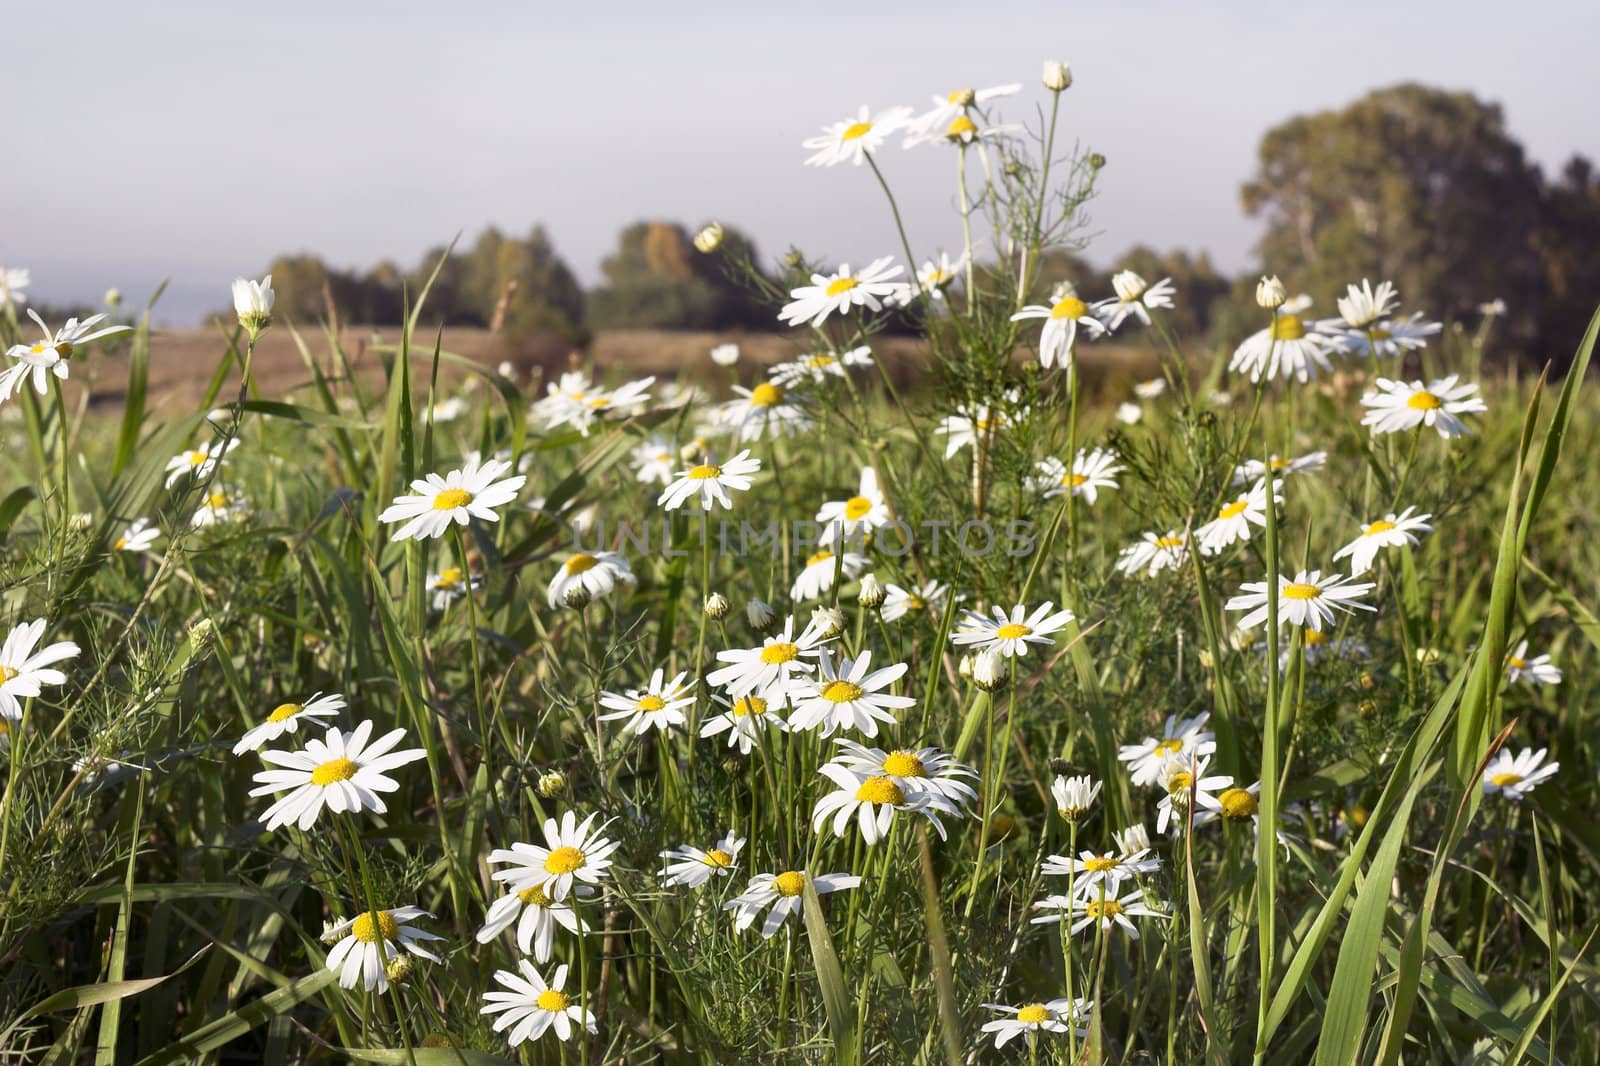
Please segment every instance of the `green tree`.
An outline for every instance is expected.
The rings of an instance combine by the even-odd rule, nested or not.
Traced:
[[[748,238],[731,227],[725,228],[722,250],[717,256],[701,255],[694,249],[690,233],[674,222],[644,221],[627,226],[619,235],[618,249],[601,264],[607,283],[590,293],[590,322],[598,327],[685,329],[774,328],[776,312],[725,270],[724,262],[755,261],[754,247]]]

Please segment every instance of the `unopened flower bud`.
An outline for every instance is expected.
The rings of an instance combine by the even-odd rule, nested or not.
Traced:
[[[1360,687],[1365,691],[1371,691],[1376,688],[1378,683],[1375,677],[1368,672],[1363,671],[1359,678]]]
[[[1255,295],[1257,305],[1264,309],[1275,309],[1283,305],[1287,298],[1286,290],[1280,279],[1275,275],[1269,277],[1264,275],[1257,284]]]
[[[275,299],[270,273],[259,282],[241,278],[235,279],[232,286],[232,293],[235,310],[241,325],[255,338],[270,325]]]
[[[414,963],[411,957],[405,954],[397,954],[390,959],[386,967],[386,976],[391,984],[405,984],[414,970]]]
[[[1042,81],[1045,88],[1050,91],[1059,93],[1069,88],[1072,83],[1072,78],[1069,65],[1064,62],[1051,60],[1044,62],[1042,72]]]
[[[567,783],[565,774],[557,770],[551,770],[541,774],[537,782],[536,790],[541,797],[552,798],[565,790]]]
[[[1361,701],[1358,707],[1358,714],[1364,720],[1369,720],[1376,715],[1378,707],[1375,701],[1370,699],[1366,699]]]
[[[1009,678],[1004,662],[998,652],[992,649],[987,649],[977,654],[974,659],[972,670],[974,683],[981,689],[987,692],[996,692],[1005,686]]]
[[[114,287],[107,290],[104,297],[105,304],[110,308],[115,309],[122,303],[122,295],[119,289]]]
[[[746,606],[746,614],[747,620],[752,629],[759,633],[764,633],[773,628],[777,620],[776,612],[768,605],[759,599],[751,599]]]
[[[1416,652],[1416,657],[1419,664],[1426,666],[1433,665],[1439,662],[1442,656],[1441,652],[1437,649],[1429,647],[1419,647]]]
[[[863,608],[876,609],[885,602],[887,595],[885,588],[875,575],[869,573],[861,579],[858,592],[858,602]]]
[[[704,612],[706,616],[715,621],[719,621],[726,617],[730,608],[729,602],[722,594],[713,592],[704,602]]]
[[[193,653],[198,654],[204,651],[214,640],[216,635],[214,625],[210,619],[202,619],[189,628],[187,635]]]
[[[965,654],[960,657],[958,664],[958,673],[960,677],[970,682],[973,677],[973,661],[971,655]]]
[[[837,636],[844,631],[846,623],[845,615],[841,610],[831,607],[817,607],[812,614],[811,623],[822,639],[829,639]]]
[[[976,100],[976,95],[974,89],[966,88],[950,93],[947,98],[949,103],[963,108],[972,106]]]
[[[1104,168],[1107,164],[1107,157],[1100,153],[1091,153],[1087,161],[1092,169],[1097,171]]]
[[[94,522],[94,516],[89,513],[76,513],[71,516],[70,523],[71,528],[78,530],[84,530],[90,528]]]
[[[592,599],[591,593],[581,584],[573,584],[566,589],[563,597],[566,607],[580,610],[588,606]]]
[[[1214,660],[1211,654],[1208,650],[1202,649],[1198,652],[1198,658],[1201,666],[1208,670],[1214,668]]]
[[[718,250],[722,244],[725,233],[724,228],[718,223],[714,221],[702,227],[692,240],[698,251],[704,254],[710,254]]]

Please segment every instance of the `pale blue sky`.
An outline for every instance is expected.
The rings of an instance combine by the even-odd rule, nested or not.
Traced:
[[[858,261],[899,249],[869,171],[803,168],[800,141],[859,105],[919,104],[952,87],[1022,81],[1027,90],[1007,104],[1012,118],[1032,118],[1041,59],[1065,58],[1075,70],[1062,129],[1111,159],[1093,214],[1098,237],[1090,257],[1104,261],[1134,243],[1208,249],[1225,269],[1249,267],[1256,231],[1238,207],[1261,131],[1293,114],[1341,104],[1374,87],[1409,79],[1470,91],[1504,104],[1511,130],[1549,171],[1574,151],[1600,157],[1600,67],[1591,57],[1600,33],[1600,5],[1588,0],[1528,0],[1513,7],[1470,0],[1358,0],[1336,5],[1219,2],[826,4],[811,9],[752,3],[562,5],[458,3],[93,4],[54,0],[15,5],[6,28],[27,54],[6,121],[15,154],[0,173],[0,264],[32,267],[38,298],[96,300],[112,284],[139,302],[163,276],[174,280],[162,320],[179,323],[226,303],[230,278],[261,269],[277,251],[310,250],[341,266],[367,266],[386,256],[409,266],[424,248],[493,223],[513,232],[541,220],[581,279],[591,283],[620,226],[641,217],[721,218],[749,230],[769,257],[793,243],[825,257]],[[885,157],[918,249],[959,243],[947,155],[895,150]]]

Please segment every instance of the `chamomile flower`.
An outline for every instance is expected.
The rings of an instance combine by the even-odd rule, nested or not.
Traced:
[[[1146,327],[1151,324],[1149,308],[1171,308],[1175,290],[1170,278],[1164,278],[1152,285],[1132,270],[1124,270],[1114,274],[1111,280],[1116,299],[1096,305],[1096,313],[1108,330],[1115,331],[1131,315],[1137,317]]]
[[[978,650],[992,649],[1006,658],[1026,655],[1030,644],[1053,645],[1051,635],[1071,622],[1075,616],[1069,608],[1053,613],[1053,603],[1047,601],[1028,615],[1026,605],[1014,605],[1009,612],[997,605],[991,607],[991,615],[969,610],[964,612],[951,639],[954,645],[971,646]]]
[[[1286,574],[1278,574],[1277,611],[1279,623],[1305,627],[1319,631],[1337,619],[1337,610],[1348,613],[1358,610],[1375,611],[1375,607],[1358,599],[1376,586],[1372,583],[1356,582],[1346,575],[1333,573],[1324,578],[1320,570],[1299,571],[1292,579]],[[1225,605],[1226,610],[1250,612],[1238,621],[1241,628],[1250,629],[1266,621],[1268,616],[1267,581],[1242,583],[1240,594],[1229,599]]]
[[[773,366],[769,374],[771,382],[786,388],[820,385],[828,381],[846,378],[848,369],[855,369],[873,365],[870,346],[859,346],[843,352],[816,352]]]
[[[203,442],[196,448],[184,451],[167,462],[165,469],[167,476],[165,486],[169,489],[186,476],[197,482],[207,480],[217,468],[226,462],[226,456],[237,448],[242,442],[235,437],[223,442]]]
[[[384,992],[388,989],[387,965],[399,958],[401,951],[438,963],[440,958],[422,946],[422,942],[444,940],[440,936],[405,923],[417,917],[432,917],[431,913],[416,907],[403,907],[372,912],[365,911],[328,929],[324,938],[340,937],[326,958],[326,969],[340,973],[340,986],[351,990],[359,981],[369,991]]]
[[[1091,810],[1102,789],[1102,782],[1095,781],[1090,775],[1070,776],[1057,775],[1052,783],[1051,795],[1059,815],[1068,822],[1078,822]]]
[[[658,435],[638,445],[629,454],[634,465],[636,479],[644,484],[658,483],[666,486],[672,482],[677,463],[677,454],[671,442]]]
[[[708,717],[702,722],[699,733],[700,738],[714,737],[727,732],[729,748],[737,746],[743,755],[748,755],[755,744],[763,742],[763,730],[776,729],[782,733],[788,730],[787,724],[776,712],[777,707],[762,695],[751,693],[732,700],[717,696],[712,697],[727,710]]]
[[[657,667],[644,689],[630,689],[624,694],[602,691],[598,702],[613,712],[597,716],[600,721],[628,719],[625,730],[641,736],[653,728],[662,732],[687,724],[684,708],[693,706],[696,697],[694,685],[686,684],[687,672],[680,672],[667,683],[663,669]]]
[[[508,883],[513,890],[539,886],[554,901],[566,901],[578,884],[593,886],[610,876],[611,856],[620,844],[603,836],[604,824],[595,828],[596,814],[590,814],[580,824],[573,811],[567,810],[559,822],[554,818],[547,818],[543,825],[545,845],[517,842],[509,848],[492,850],[487,861],[491,864],[506,864],[507,868],[496,871],[492,879]]]
[[[1427,533],[1433,530],[1427,523],[1432,514],[1414,515],[1415,507],[1407,507],[1401,514],[1389,513],[1384,517],[1363,526],[1359,536],[1333,555],[1334,562],[1349,556],[1352,576],[1358,576],[1371,570],[1379,551],[1388,547],[1416,546],[1419,542],[1416,532]]]
[[[912,112],[911,107],[899,106],[873,113],[863,104],[855,115],[827,125],[821,135],[805,140],[801,145],[814,153],[805,160],[807,166],[832,166],[846,162],[858,166],[865,160],[867,153],[875,151],[893,134],[905,126]]]
[[[764,910],[768,913],[761,927],[761,936],[771,938],[791,915],[800,910],[804,891],[808,880],[818,896],[857,887],[862,883],[859,876],[837,873],[812,876],[802,870],[789,870],[775,874],[760,874],[753,876],[745,891],[723,904],[723,909],[735,911],[735,930],[742,932],[751,927]]]
[[[847,580],[854,580],[870,563],[864,555],[847,551],[838,554],[832,548],[824,547],[808,557],[804,566],[793,582],[790,592],[791,599],[797,603],[821,597],[833,588],[836,570]]]
[[[887,752],[876,748],[869,748],[842,736],[834,741],[840,749],[832,761],[862,778],[887,777],[907,795],[924,797],[933,808],[960,816],[964,814],[967,806],[976,800],[976,792],[963,778],[977,779],[976,771],[937,748],[899,749]]]
[[[1168,384],[1165,378],[1158,377],[1135,383],[1134,388],[1135,395],[1138,399],[1146,401],[1157,399],[1166,392]]]
[[[1091,306],[1078,297],[1069,285],[1066,291],[1054,298],[1050,305],[1028,305],[1011,317],[1012,322],[1043,318],[1045,322],[1038,345],[1038,353],[1041,365],[1048,370],[1058,363],[1065,369],[1070,369],[1078,330],[1083,329],[1091,339],[1107,332],[1106,328],[1094,314]]]
[[[822,648],[818,676],[799,683],[790,694],[793,709],[787,720],[791,729],[818,729],[825,738],[842,729],[856,729],[869,738],[877,736],[879,722],[891,724],[897,722],[893,710],[914,706],[917,701],[909,696],[898,696],[884,690],[902,677],[908,669],[907,664],[899,663],[874,671],[870,670],[872,652],[864,649],[856,660],[834,659],[827,649]]]
[[[1198,757],[1211,755],[1216,751],[1215,734],[1205,729],[1210,712],[1203,712],[1196,716],[1184,719],[1171,714],[1166,718],[1161,738],[1146,737],[1140,743],[1120,746],[1118,760],[1127,764],[1134,786],[1150,786],[1159,783],[1164,762],[1170,757],[1186,762]]]
[[[69,362],[77,348],[102,337],[129,331],[129,326],[115,325],[92,331],[94,326],[107,317],[103,314],[98,314],[81,321],[70,317],[60,330],[52,332],[34,309],[28,308],[27,313],[43,333],[42,339],[31,344],[15,344],[8,350],[7,356],[18,361],[0,373],[0,401],[4,401],[20,390],[24,382],[31,376],[35,391],[42,396],[47,394],[51,375],[63,380],[69,377]]]
[[[964,448],[971,446],[979,446],[980,440],[984,448],[1001,433],[1010,428],[1014,420],[1019,422],[1025,415],[1026,411],[1018,412],[1014,419],[998,406],[982,404],[973,409],[963,408],[954,415],[945,418],[938,430],[947,437],[945,459],[951,458]]]
[[[140,517],[127,527],[113,543],[113,550],[119,552],[137,552],[148,551],[161,536],[161,530],[147,518]]]
[[[1032,491],[1041,492],[1046,499],[1056,498],[1070,491],[1072,495],[1082,497],[1091,506],[1097,503],[1099,489],[1118,487],[1116,476],[1124,469],[1117,461],[1116,453],[1103,447],[1090,450],[1082,450],[1074,457],[1070,472],[1061,460],[1052,456],[1036,462],[1034,476],[1029,479],[1028,486]]]
[[[731,367],[739,361],[741,353],[738,345],[734,343],[724,343],[712,347],[709,354],[713,363],[722,367]]]
[[[24,716],[20,700],[38,697],[45,685],[59,686],[66,683],[66,675],[51,665],[77,657],[80,651],[79,646],[72,642],[55,642],[34,651],[45,631],[46,619],[41,618],[14,627],[0,646],[0,717],[19,720]]]
[[[602,551],[591,553],[580,551],[569,557],[560,567],[547,587],[547,604],[552,609],[558,609],[566,604],[569,591],[580,586],[591,601],[611,594],[618,584],[634,585],[637,579],[625,557],[616,552]]]
[[[891,280],[903,273],[903,267],[893,264],[893,257],[881,257],[871,262],[861,271],[852,271],[848,264],[843,264],[834,274],[812,273],[810,285],[798,287],[791,291],[791,301],[780,311],[780,320],[790,326],[818,326],[831,314],[845,315],[859,307],[875,312],[882,309],[886,302],[898,299],[904,287],[903,283]]]
[[[540,964],[547,963],[552,955],[555,931],[557,924],[576,935],[587,933],[590,928],[577,914],[569,902],[553,900],[541,886],[535,885],[523,889],[509,891],[489,906],[483,926],[474,934],[478,943],[488,943],[515,922],[517,947],[524,954],[532,954]]]
[[[1030,1041],[1036,1040],[1039,1032],[1058,1034],[1074,1029],[1078,1038],[1089,1036],[1083,1021],[1092,1013],[1093,1001],[1085,998],[1068,999],[1060,998],[1044,1002],[1032,1003],[1017,1007],[994,1003],[982,1004],[985,1008],[1007,1015],[982,1024],[981,1032],[994,1034],[995,1048],[1000,1048],[1019,1035],[1027,1035]]]
[[[323,739],[309,739],[304,749],[296,752],[265,750],[260,753],[262,761],[279,768],[266,770],[253,775],[257,786],[249,793],[252,797],[288,791],[262,814],[267,832],[293,822],[303,831],[311,827],[324,807],[336,813],[356,813],[364,809],[386,814],[387,808],[379,793],[398,791],[399,785],[387,772],[425,757],[424,749],[393,750],[406,733],[400,727],[369,743],[374,723],[365,720],[348,733],[330,727]]]
[[[529,960],[518,960],[518,972],[499,970],[494,973],[495,982],[507,991],[486,991],[480,1014],[498,1014],[492,1025],[495,1032],[505,1033],[510,1046],[515,1047],[529,1040],[536,1040],[552,1031],[558,1040],[565,1042],[580,1030],[592,1035],[598,1031],[594,1015],[577,1003],[563,990],[569,969],[566,964],[558,965],[548,984]]]
[[[893,583],[885,583],[886,598],[880,608],[880,615],[884,622],[895,622],[913,612],[929,614],[936,617],[942,615],[945,603],[950,591],[949,585],[935,581],[930,581],[908,589]]]
[[[338,711],[346,707],[347,702],[342,695],[317,692],[302,702],[286,702],[275,707],[261,723],[248,730],[233,748],[231,753],[238,755],[261,748],[263,744],[277,739],[286,733],[297,733],[302,721],[309,723],[317,720],[335,717]]]
[[[702,887],[714,877],[729,877],[746,840],[730,831],[706,851],[686,844],[660,852],[660,857],[666,860],[661,874],[667,886],[685,885],[694,888]]]
[[[718,502],[725,509],[732,510],[732,501],[728,490],[748,491],[752,484],[751,476],[761,470],[760,460],[750,457],[747,448],[719,465],[711,461],[709,456],[705,456],[706,461],[677,473],[676,478],[658,497],[657,504],[670,511],[680,508],[691,499],[698,497],[700,507],[708,511]]]
[[[1148,830],[1141,821],[1112,834],[1119,855],[1130,856],[1142,850],[1150,850],[1152,845]]]
[[[763,382],[750,389],[735,385],[732,390],[740,397],[720,405],[714,417],[718,428],[731,434],[741,443],[757,441],[767,437],[792,436],[810,428],[812,422],[801,406],[794,402],[783,385],[772,382]]]
[[[1116,898],[1124,882],[1157,872],[1161,861],[1151,853],[1148,846],[1130,851],[1117,850],[1100,853],[1084,849],[1077,858],[1052,855],[1046,858],[1040,868],[1041,875],[1070,877],[1072,894],[1088,898],[1103,895],[1109,898]]]
[[[24,268],[8,268],[0,265],[0,308],[25,306],[29,299],[22,290],[31,285],[31,271]]]
[[[1508,681],[1515,683],[1520,682],[1532,685],[1556,685],[1562,681],[1562,671],[1554,666],[1548,653],[1528,658],[1528,642],[1524,639],[1507,658],[1506,667]]]
[[[1253,382],[1280,376],[1286,380],[1292,377],[1303,384],[1320,372],[1332,369],[1329,354],[1333,346],[1331,339],[1309,327],[1301,315],[1287,310],[1291,306],[1305,307],[1305,303],[1290,302],[1275,315],[1270,326],[1246,338],[1236,349],[1229,364],[1229,371],[1248,373]]]
[[[445,566],[441,571],[428,573],[426,577],[427,587],[431,594],[431,608],[436,611],[443,611],[453,603],[465,597],[468,593],[481,587],[483,583],[482,577],[467,575],[460,566]]]
[[[1368,409],[1360,424],[1372,427],[1373,435],[1409,430],[1423,426],[1434,428],[1444,439],[1466,435],[1470,431],[1460,415],[1488,411],[1475,384],[1458,385],[1458,374],[1430,381],[1425,387],[1419,379],[1409,383],[1382,378],[1375,381],[1377,391],[1364,394],[1359,402]]]
[[[1540,784],[1554,775],[1561,767],[1557,761],[1542,766],[1548,750],[1542,748],[1537,750],[1525,749],[1513,757],[1507,749],[1501,749],[1485,768],[1481,786],[1484,795],[1500,795],[1512,802],[1519,802]]]
[[[946,297],[946,291],[967,266],[968,256],[964,252],[953,261],[946,252],[941,252],[937,260],[932,259],[926,260],[917,272],[918,287],[932,300],[943,301]],[[908,298],[915,295],[916,290],[908,287],[906,291]]]
[[[821,797],[813,808],[812,831],[821,832],[823,825],[831,819],[835,836],[842,838],[852,820],[856,820],[865,843],[870,847],[887,837],[897,811],[918,812],[927,816],[943,840],[946,834],[925,793],[907,793],[895,779],[887,775],[867,776],[854,772],[837,763],[827,763],[818,772],[834,783],[836,790]]]
[[[526,481],[526,476],[502,477],[512,468],[509,462],[491,459],[480,466],[475,457],[469,459],[464,467],[442,476],[434,472],[411,483],[412,494],[399,496],[378,517],[382,523],[404,523],[391,536],[394,541],[441,537],[454,524],[465,527],[473,517],[485,522],[498,522],[496,509],[511,502]]]
[[[196,528],[206,528],[242,520],[248,515],[248,503],[243,496],[234,490],[218,486],[214,486],[191,517],[191,525]]]
[[[866,534],[888,522],[891,517],[885,497],[879,486],[875,470],[869,466],[861,469],[857,494],[843,500],[827,501],[817,512],[816,521],[824,526],[821,544],[831,545],[841,538],[859,540]]]
[[[1369,280],[1364,279],[1359,287],[1353,284],[1347,285],[1347,295],[1336,299],[1336,305],[1343,323],[1350,329],[1359,330],[1364,329],[1390,314],[1398,302],[1398,291],[1390,281],[1381,281],[1374,291]]]
[[[1248,490],[1221,506],[1215,519],[1199,527],[1195,532],[1202,554],[1208,556],[1217,554],[1236,542],[1251,540],[1251,525],[1265,527],[1267,499],[1265,480],[1256,483]],[[1274,489],[1274,498],[1280,506],[1283,498]]]
[[[1283,458],[1273,453],[1267,462],[1257,459],[1248,459],[1234,468],[1232,484],[1238,486],[1264,479],[1269,464],[1276,481],[1298,474],[1322,469],[1328,456],[1325,451],[1317,451],[1293,458]]]
[[[1345,329],[1342,322],[1335,322],[1332,333],[1347,352],[1359,356],[1397,357],[1408,351],[1419,350],[1427,346],[1428,339],[1442,331],[1442,324],[1436,321],[1426,321],[1420,313],[1414,313],[1407,317],[1380,322],[1366,329]],[[1328,324],[1319,324],[1319,329]]]
[[[1077,896],[1050,895],[1034,905],[1034,909],[1047,912],[1031,920],[1033,924],[1040,924],[1070,921],[1070,935],[1076,935],[1094,925],[1106,933],[1118,927],[1132,939],[1139,939],[1140,933],[1132,919],[1136,917],[1165,918],[1169,916],[1163,907],[1146,905],[1144,894],[1136,889],[1119,898],[1108,896],[1089,898]]]
[[[736,698],[755,691],[771,702],[779,702],[795,694],[796,686],[807,680],[816,666],[805,660],[817,658],[826,639],[815,625],[808,624],[798,638],[794,634],[794,617],[789,615],[780,634],[766,637],[761,647],[719,651],[717,660],[730,664],[710,672],[706,677],[707,684],[717,687],[725,687],[729,696]]]
[[[1129,425],[1137,424],[1143,419],[1144,409],[1138,404],[1127,402],[1118,403],[1115,413],[1115,417],[1118,422]]]
[[[1235,785],[1224,790],[1217,796],[1220,816],[1225,825],[1249,823],[1259,832],[1259,796],[1261,785],[1259,781],[1245,787]]]
[[[534,405],[534,413],[543,418],[546,429],[553,429],[568,423],[586,436],[596,420],[605,417],[626,417],[637,412],[649,403],[649,388],[655,383],[653,376],[629,382],[611,391],[592,383],[586,375],[574,371],[561,375],[558,385],[549,386],[546,398]]]
[[[972,108],[981,106],[994,99],[1015,94],[1021,90],[1021,84],[1014,83],[982,89],[961,88],[942,95],[932,95],[932,108],[907,122],[908,133],[903,145],[908,148],[927,141],[942,138],[952,122],[967,115]]]
[[[1167,756],[1163,761],[1157,779],[1165,793],[1158,805],[1157,832],[1180,835],[1191,817],[1195,828],[1214,821],[1223,809],[1215,793],[1233,786],[1233,777],[1225,775],[1206,776],[1209,756]]]
[[[1122,549],[1114,566],[1118,572],[1131,576],[1142,573],[1148,578],[1164,570],[1177,569],[1187,561],[1187,531],[1174,528],[1164,533],[1147,532],[1142,535],[1141,540]]]

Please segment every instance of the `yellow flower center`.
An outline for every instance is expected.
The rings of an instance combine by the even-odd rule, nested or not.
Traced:
[[[1526,669],[1528,664],[1525,659],[1514,655],[1509,658],[1509,665],[1517,669]]]
[[[1183,541],[1181,537],[1173,536],[1163,536],[1156,539],[1155,544],[1158,548],[1169,549],[1176,548],[1182,546]]]
[[[522,890],[517,893],[519,899],[526,905],[548,907],[554,902],[542,886],[533,886]]]
[[[1115,917],[1123,912],[1122,904],[1117,900],[1113,899],[1091,900],[1086,904],[1085,911],[1086,915],[1095,919]]]
[[[375,943],[380,937],[386,941],[396,939],[398,935],[398,924],[391,915],[381,911],[376,913],[376,923],[371,912],[361,914],[354,919],[350,929],[351,935],[361,943]]]
[[[720,869],[730,868],[734,860],[732,855],[723,850],[714,848],[707,851],[703,860],[705,865]]]
[[[39,355],[50,349],[51,345],[41,342],[37,342],[30,347],[30,354]]]
[[[1192,775],[1186,771],[1177,771],[1170,776],[1166,786],[1170,796],[1189,788],[1193,781]]]
[[[882,766],[884,773],[892,776],[922,778],[927,776],[923,761],[914,753],[902,750],[895,750],[885,757]]]
[[[841,134],[841,141],[853,141],[861,138],[871,131],[873,125],[869,122],[855,122],[848,126]]]
[[[572,873],[585,865],[586,857],[580,849],[570,846],[564,846],[551,851],[544,863],[547,872],[558,875]]]
[[[1269,460],[1268,465],[1275,471],[1279,471],[1288,469],[1290,465],[1290,461],[1279,457],[1274,457]]]
[[[860,698],[864,690],[859,686],[847,680],[831,680],[821,688],[821,696],[826,700],[837,704],[851,702]]]
[[[763,383],[758,385],[752,390],[749,398],[752,406],[771,407],[781,403],[784,397],[784,391],[780,386],[769,383]]]
[[[310,780],[312,784],[325,787],[338,782],[348,780],[355,776],[358,769],[357,764],[349,758],[341,757],[321,764],[313,769]]]
[[[652,712],[662,710],[665,706],[665,702],[661,697],[652,694],[644,696],[638,700],[636,709],[640,712]]]
[[[868,513],[873,507],[873,502],[863,496],[855,496],[846,501],[844,512],[846,518],[853,521],[858,520]]]
[[[766,664],[780,664],[790,662],[796,659],[799,653],[798,645],[788,642],[777,641],[764,645],[760,657],[762,662]]]
[[[1163,755],[1180,753],[1183,748],[1183,740],[1175,738],[1168,738],[1157,743],[1153,749],[1155,754],[1159,756]]]
[[[1069,473],[1062,476],[1061,481],[1062,485],[1068,487],[1078,487],[1087,483],[1089,479],[1087,476],[1076,473]]]
[[[227,498],[225,494],[221,492],[215,492],[210,495],[207,500],[207,505],[214,510],[221,509],[227,505]]]
[[[1408,398],[1407,405],[1410,409],[1423,410],[1434,410],[1442,407],[1442,402],[1438,396],[1426,390],[1419,390]]]
[[[907,597],[907,604],[910,609],[921,610],[927,608],[927,602],[923,597],[913,594]]]
[[[808,567],[825,562],[833,558],[833,553],[828,550],[821,550],[809,557],[806,562],[806,566]]]
[[[208,457],[206,453],[199,451],[191,451],[186,453],[187,462],[189,466],[194,467],[202,465]]]
[[[432,508],[436,510],[451,510],[463,507],[470,503],[473,497],[471,493],[461,488],[451,488],[438,493],[433,501]]]
[[[1249,505],[1248,498],[1242,497],[1233,503],[1227,505],[1220,509],[1218,515],[1218,519],[1230,519],[1239,516],[1247,510]]]
[[[1392,338],[1391,332],[1380,328],[1375,328],[1370,331],[1373,340],[1387,340]]]
[[[856,795],[856,800],[877,805],[896,805],[904,803],[905,799],[904,793],[889,776],[875,776],[868,779],[859,786]]]
[[[1354,805],[1341,813],[1348,823],[1357,828],[1364,827],[1368,819],[1368,811],[1360,805]]]
[[[1051,309],[1050,318],[1055,319],[1077,319],[1087,314],[1088,308],[1086,303],[1074,296],[1067,296],[1055,303]]]
[[[284,703],[275,708],[267,717],[267,722],[281,722],[292,718],[299,714],[304,709],[302,705],[297,703]]]
[[[596,566],[598,561],[594,556],[584,553],[580,553],[571,557],[565,564],[565,569],[568,575],[580,574],[589,570]]]
[[[1257,797],[1244,788],[1231,788],[1224,791],[1219,797],[1224,817],[1231,820],[1244,820],[1254,817],[1258,810]]]
[[[832,356],[825,353],[811,355],[806,362],[807,366],[812,369],[824,369],[833,365],[838,361]]]
[[[1271,328],[1271,338],[1276,341],[1289,341],[1302,339],[1305,335],[1306,330],[1302,320],[1299,316],[1291,314],[1284,314],[1276,317]]]
[[[855,288],[860,283],[854,277],[844,276],[831,281],[825,288],[825,295],[829,297],[837,297]]]
[[[553,1013],[561,1013],[568,1009],[570,1002],[570,998],[562,992],[548,988],[538,994],[536,1005],[542,1010]]]
[[[435,584],[435,588],[445,590],[454,589],[462,583],[463,573],[459,567],[448,567],[441,572]]]
[[[124,537],[119,537],[114,544],[114,550],[119,551],[126,550],[128,543],[127,539]]]
[[[1019,1022],[1036,1025],[1045,1023],[1051,1020],[1052,1015],[1048,1008],[1041,1004],[1030,1004],[1018,1010],[1016,1017]]]
[[[968,106],[975,101],[975,93],[973,89],[967,88],[955,90],[947,94],[947,103],[953,105]]]
[[[798,871],[788,871],[776,875],[773,881],[773,888],[780,894],[787,897],[798,897],[803,892],[806,881],[806,875]]]
[[[1290,583],[1284,587],[1283,594],[1287,599],[1302,600],[1310,600],[1317,599],[1322,591],[1318,585],[1306,583]]]
[[[765,713],[767,708],[767,701],[761,697],[753,696],[746,696],[736,701],[732,707],[732,714],[736,717],[745,717],[752,714],[761,715]]]
[[[946,131],[946,138],[957,139],[974,135],[978,132],[975,124],[970,118],[963,114],[950,123]]]
[[[702,480],[715,479],[721,475],[721,468],[715,465],[701,464],[688,471],[687,477],[692,480]]]
[[[1365,527],[1363,531],[1363,536],[1370,536],[1390,531],[1396,528],[1395,523],[1387,520],[1378,520]]]
[[[1321,645],[1327,642],[1328,638],[1327,634],[1318,630],[1307,630],[1304,635],[1305,644],[1309,646],[1316,645]]]
[[[19,676],[19,671],[15,668],[4,664],[0,664],[0,684],[3,684]]]
[[[1507,772],[1494,775],[1490,777],[1490,782],[1497,787],[1505,787],[1515,785],[1519,783],[1523,780],[1523,775],[1513,772]]]
[[[1029,635],[1033,632],[1029,626],[1019,623],[1008,623],[998,627],[995,633],[997,638],[1007,640],[1019,639]]]

